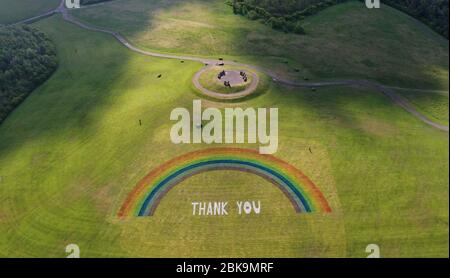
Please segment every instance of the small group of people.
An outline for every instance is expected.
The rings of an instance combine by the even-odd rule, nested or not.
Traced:
[[[218,74],[218,77],[219,81],[224,75],[225,77],[226,73],[224,70],[222,71]]]
[[[245,82],[249,81],[248,80],[247,73],[244,71],[240,71],[240,75],[244,81]],[[226,72],[227,71],[223,70],[218,73],[217,77],[220,81],[225,75],[226,77]],[[225,87],[232,87],[230,81],[224,81],[223,83]]]
[[[247,74],[243,71],[240,71],[240,75],[241,75],[244,81],[245,82],[249,81],[248,80]]]
[[[224,77],[226,74],[225,70],[224,70],[220,72],[219,71],[218,78],[219,80],[223,78],[221,77]],[[226,87],[230,87],[231,89],[231,86],[230,81],[224,81],[224,86]]]

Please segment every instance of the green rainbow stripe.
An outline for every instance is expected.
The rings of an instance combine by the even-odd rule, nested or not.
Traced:
[[[323,195],[313,182],[300,171],[291,165],[271,155],[263,155],[254,150],[237,148],[211,148],[185,154],[169,161],[154,169],[142,180],[138,184],[129,195],[120,209],[118,214],[121,218],[129,216],[149,216],[153,215],[161,200],[170,189],[191,176],[208,171],[219,170],[231,170],[251,173],[259,176],[269,181],[281,189],[291,202],[296,212],[331,212],[331,209]]]

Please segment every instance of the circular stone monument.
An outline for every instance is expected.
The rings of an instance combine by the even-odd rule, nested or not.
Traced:
[[[220,66],[214,65],[210,65],[197,72],[193,79],[194,86],[203,94],[216,99],[237,99],[245,97],[249,95],[255,91],[259,82],[259,78],[256,73],[246,69],[235,67]]]

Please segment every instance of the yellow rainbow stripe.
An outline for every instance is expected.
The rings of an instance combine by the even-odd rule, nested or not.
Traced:
[[[187,178],[200,173],[216,170],[229,170],[246,172],[255,174],[269,181],[282,190],[291,202],[295,210],[300,213],[321,212],[331,212],[331,208],[321,192],[308,177],[295,167],[271,155],[260,154],[255,150],[236,148],[211,148],[188,153],[175,158],[154,169],[143,179],[137,185],[128,196],[119,211],[118,216],[122,218],[129,216],[149,216],[153,215],[161,200],[169,190]]]

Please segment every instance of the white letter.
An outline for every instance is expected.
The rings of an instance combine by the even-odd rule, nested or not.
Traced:
[[[380,0],[368,0],[364,1],[366,2],[366,7],[370,9],[377,8],[377,9],[380,8]]]
[[[221,203],[217,202],[214,202],[213,216],[214,215],[221,215]]]
[[[228,212],[226,211],[226,207],[228,203],[229,202],[221,202],[222,211],[222,215],[228,215]]]
[[[244,204],[244,211],[246,214],[250,214],[252,209],[250,202],[247,202],[247,200]]]
[[[211,265],[206,265],[204,266],[205,270],[204,276],[207,276],[209,272],[210,266]]]
[[[380,249],[378,245],[376,244],[369,244],[366,248],[366,253],[370,253],[370,255],[366,258],[380,258]]]
[[[190,143],[190,115],[188,110],[184,108],[177,108],[172,111],[170,116],[170,120],[175,121],[179,119],[181,116],[181,120],[172,127],[170,134],[172,143],[176,144],[183,143]],[[181,130],[181,134],[180,136],[180,132]]]
[[[203,142],[207,144],[216,143],[222,143],[222,115],[219,109],[215,108],[208,108],[203,112],[202,116],[202,120],[210,121],[204,126],[202,134],[203,138]],[[214,133],[214,135],[211,134]]]
[[[208,205],[207,211],[206,215],[213,215],[213,206],[211,202],[209,202]]]
[[[266,132],[267,127],[266,118],[266,108],[258,108],[258,139],[261,144],[270,144],[267,146],[261,146],[258,151],[262,154],[272,154],[276,152],[278,148],[278,108],[270,108],[270,133],[268,137]]]
[[[80,258],[80,250],[78,245],[74,244],[68,244],[65,249],[66,253],[71,253],[66,257],[69,258]]]
[[[199,208],[198,212],[199,210],[199,215],[205,215],[206,213],[206,203],[199,203]]]
[[[193,215],[197,214],[196,213],[196,208],[198,204],[197,202],[192,202],[193,210]]]
[[[253,210],[254,210],[256,214],[260,214],[261,208],[261,206],[260,201],[257,201],[258,206],[255,205],[255,201],[252,201],[253,205]]]
[[[80,8],[80,0],[65,0],[65,4],[68,9]]]
[[[256,143],[256,111],[252,108],[248,108],[244,110],[241,108],[225,108],[225,143],[234,143],[234,137],[233,130],[236,130],[236,143],[245,143],[245,118],[247,118],[248,135],[248,143]],[[234,119],[236,119],[236,128],[234,128]]]
[[[238,210],[238,214],[242,214],[242,201],[237,201]]]
[[[197,143],[197,144],[202,142],[202,130],[201,132],[202,127],[202,123],[201,118],[202,118],[201,113],[202,115],[201,106],[201,100],[194,100],[193,103],[193,144]]]

